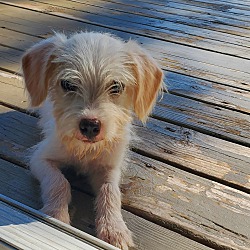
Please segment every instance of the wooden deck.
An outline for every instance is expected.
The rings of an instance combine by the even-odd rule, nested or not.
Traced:
[[[135,121],[134,126],[143,142],[134,142],[131,148],[131,157],[129,167],[122,181],[123,201],[123,215],[129,227],[134,233],[137,250],[203,250],[210,249],[250,250],[250,76],[250,0],[170,0],[166,1],[162,0],[59,0],[55,1],[43,0],[0,0],[0,134],[0,201],[0,236],[2,247],[18,249],[73,249],[84,248],[84,240],[76,229],[70,227],[70,234],[60,222],[56,228],[53,219],[43,220],[34,210],[24,209],[22,203],[34,209],[39,209],[41,205],[38,183],[31,177],[26,162],[27,150],[40,140],[41,136],[36,126],[37,118],[25,112],[28,104],[24,92],[20,74],[20,57],[25,50],[35,43],[52,35],[54,30],[70,33],[80,30],[110,32],[124,39],[134,39],[151,52],[154,57],[160,62],[166,74],[166,81],[169,91],[157,105],[145,128]],[[85,179],[71,178],[73,200],[70,206],[73,227],[95,236],[93,208],[93,198]],[[59,235],[54,244],[62,244],[62,239],[73,244],[64,244],[57,248],[46,244],[55,230],[67,236]],[[39,223],[39,230],[46,231],[44,244],[40,237],[34,240],[36,229],[31,222],[35,220]],[[24,241],[25,235],[30,235],[29,246]],[[14,218],[6,215],[11,214],[16,211]],[[96,249],[109,249],[99,245]],[[19,240],[13,241],[17,235]],[[10,237],[10,233],[16,236]]]

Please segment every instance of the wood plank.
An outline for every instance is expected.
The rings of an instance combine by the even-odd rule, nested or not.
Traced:
[[[165,42],[139,36],[118,31],[119,27],[115,27],[116,30],[112,30],[115,34],[125,39],[129,39],[131,37],[144,45],[145,48],[152,52],[155,58],[159,60],[164,68],[177,72],[219,82],[225,84],[239,87],[243,89],[250,89],[250,86],[248,82],[249,76],[248,70],[250,62],[249,60],[245,60],[229,56],[206,51],[201,52],[201,50],[194,48],[188,48],[189,53],[187,54],[186,46]],[[81,18],[69,16],[68,14],[59,14],[56,11],[53,15],[61,16],[60,27],[69,27],[68,22],[72,22],[72,20],[83,23],[89,22]],[[94,30],[103,30],[103,28],[87,25],[80,27]],[[32,27],[32,34],[36,35],[37,33],[41,33],[39,28]],[[46,8],[40,4],[39,10],[34,10],[41,13],[46,11]],[[42,14],[43,19],[48,19],[52,17],[52,13],[48,13],[48,15]],[[28,10],[19,9],[19,13],[22,12],[22,17],[27,15],[24,13]],[[29,29],[26,25],[26,30],[22,31],[28,34],[27,29]],[[70,30],[77,30],[74,25]],[[51,30],[47,27],[47,28],[46,34]],[[107,27],[104,31],[111,31]],[[39,15],[33,13],[35,17]],[[63,25],[63,21],[68,24]],[[25,5],[27,8],[31,6]],[[31,16],[30,12],[27,16]],[[48,23],[48,20],[44,21]],[[73,26],[73,23],[69,24]],[[43,29],[43,31],[46,27],[46,25]],[[9,7],[10,12],[11,7]],[[103,25],[99,23],[98,25]],[[2,4],[1,9],[2,10]]]
[[[193,46],[197,48],[201,48],[231,55],[236,55],[245,58],[250,58],[249,52],[249,48],[244,46],[240,42],[238,37],[227,34],[222,34],[221,32],[211,31],[194,27],[188,25],[170,22],[165,18],[159,19],[159,12],[155,12],[155,16],[151,15],[152,16],[143,16],[136,12],[136,14],[128,12],[124,13],[124,10],[120,11],[113,3],[101,2],[97,5],[96,1],[92,4],[80,2],[58,1],[52,4],[51,1],[42,0],[43,3],[49,4],[48,8],[50,9],[53,7],[58,13],[58,9],[65,10],[72,10],[75,12],[81,12],[84,14],[84,18],[92,22],[98,22],[103,23],[105,19],[105,24],[113,25],[115,21],[116,26],[120,26],[129,30],[133,30],[139,34],[168,41],[176,42],[176,43]],[[247,29],[244,34],[250,33]],[[225,38],[227,42],[225,45]],[[248,43],[245,41],[244,45]],[[107,6],[111,6],[108,9]]]
[[[202,103],[175,95],[165,94],[154,110],[153,113],[153,117],[169,122],[196,130],[203,133],[210,134],[214,136],[246,146],[250,146],[250,118],[248,114],[244,114],[215,106]],[[16,89],[9,84],[5,84],[10,80],[5,78],[5,83],[3,84],[3,91],[1,95],[2,101],[5,101],[10,104],[9,100],[12,100],[12,97],[15,97],[15,103],[21,104],[24,100],[24,99],[20,89]],[[20,99],[16,96],[20,94]]]
[[[239,89],[226,86],[212,82],[206,81],[193,77],[186,76],[172,72],[165,72],[166,76],[166,84],[170,93],[193,99],[202,102],[204,102],[218,106],[231,109],[231,110],[238,111],[245,113],[250,113],[250,92]]]
[[[217,0],[207,1],[209,0],[192,0],[194,1],[190,1],[189,4],[194,5],[201,5],[205,6],[209,4],[212,6],[214,5],[218,5],[218,8],[212,7],[212,9],[216,9],[221,11],[226,10],[222,8],[223,6],[223,4],[232,6],[236,8],[238,8],[249,9],[249,5],[248,5],[250,2],[249,0],[240,1],[240,2],[237,0],[220,0],[220,3],[224,3],[220,5]],[[181,0],[173,0],[173,2],[179,2],[186,3],[185,1]],[[147,0],[146,1],[140,0],[141,2],[154,3],[153,1]],[[156,3],[161,3],[160,1],[156,1]]]
[[[204,0],[195,0],[193,1],[188,3],[188,5],[193,6],[199,6],[202,8],[204,8],[214,10],[218,12],[226,12],[227,14],[236,15],[245,15],[249,17],[250,15],[250,11],[249,4],[248,0],[246,1],[238,2],[238,3],[235,1],[220,1],[220,2]],[[181,0],[174,0],[173,2],[185,3],[185,1]]]
[[[0,59],[1,57],[0,66],[1,68],[13,71],[14,72],[18,72],[20,68],[20,62],[21,54],[24,54],[19,51],[20,50],[15,50],[5,47],[0,46]]]
[[[222,185],[174,168],[168,165],[131,152],[131,159],[128,165],[128,169],[122,181],[123,199],[123,204],[126,209],[143,216],[164,226],[183,234],[210,245],[212,247],[224,246],[226,250],[229,246],[233,249],[247,249],[249,242],[248,220],[250,215],[249,211],[250,207],[250,196],[244,193]],[[3,166],[1,180],[2,186],[5,186],[9,196],[18,194],[26,200],[29,192],[24,196],[19,193],[23,191],[26,193],[27,184],[30,181],[24,181],[21,187],[21,181],[18,181],[18,190],[9,186],[10,185],[17,187],[17,178],[13,172],[13,168]],[[73,185],[88,192],[81,181],[77,180]],[[27,126],[18,125],[19,130],[27,130]],[[24,142],[26,138],[20,131],[19,135]],[[27,171],[18,167],[18,171]],[[29,136],[33,138],[33,131]],[[15,148],[14,152],[19,155]],[[21,159],[23,165],[25,160]],[[36,192],[33,187],[32,192]],[[37,194],[33,197],[39,197]],[[21,119],[23,122],[26,118]],[[11,142],[11,138],[7,141]],[[22,189],[25,185],[25,190]],[[235,226],[236,221],[238,226]],[[230,242],[227,241],[230,237]]]
[[[2,250],[15,250],[17,249],[12,246],[7,244],[2,241],[0,241],[0,246]]]
[[[87,3],[95,5],[99,3],[111,8],[116,8],[116,7],[122,11],[125,11],[137,14],[141,14],[150,17],[157,17],[174,23],[175,24],[181,24],[208,30],[222,33],[226,36],[229,34],[238,36],[240,40],[241,39],[246,39],[249,35],[247,22],[249,22],[249,18],[242,15],[229,15],[225,12],[216,12],[213,10],[208,10],[205,8],[198,8],[194,6],[185,5],[187,3],[186,0],[184,5],[182,4],[168,1],[168,3],[157,3],[157,1],[152,2],[140,1],[127,1],[125,2],[121,0],[96,0],[94,3],[91,0]],[[81,1],[75,0],[71,0],[71,2],[79,2]]]
[[[211,3],[207,1],[205,2],[191,1],[188,2],[183,0],[178,1],[174,0],[175,1],[169,1],[167,5],[168,7],[172,7],[177,9],[192,10],[193,12],[208,13],[215,16],[220,16],[238,19],[244,18],[245,21],[249,21],[249,20],[250,14],[249,16],[250,11],[249,8],[244,7],[240,8],[239,9],[239,4],[237,7],[230,4]],[[159,0],[157,0],[153,2],[151,1],[139,1],[142,2],[153,3],[160,6],[167,6]]]
[[[248,8],[249,8],[250,1],[248,0],[246,0],[242,2],[240,2],[236,0],[222,0],[223,3],[227,3],[234,4],[237,6],[241,6],[240,7],[242,6]],[[215,0],[210,1],[214,3],[218,2]]]
[[[226,247],[227,248],[231,247],[231,243],[235,249],[241,249],[237,247],[244,247],[244,250],[249,248],[249,235],[248,235],[247,227],[245,225],[240,229],[234,229],[232,238],[230,233],[227,234],[223,230],[222,235],[223,235],[222,239],[218,239],[218,235],[220,235],[217,228],[217,233],[214,233],[210,224],[216,224],[218,228],[223,228],[232,231],[233,225],[239,220],[236,220],[236,216],[232,217],[232,221],[229,222],[219,221],[219,224],[217,216],[211,215],[210,212],[216,213],[214,211],[217,212],[217,208],[214,203],[221,202],[221,200],[230,199],[235,196],[235,190],[233,192],[234,194],[232,195],[232,190],[225,188],[223,185],[216,186],[212,189],[208,184],[200,184],[200,182],[195,179],[195,181],[188,174],[189,181],[184,180],[184,174],[180,174],[183,171],[177,172],[177,178],[170,179],[172,178],[168,171],[172,170],[171,166],[169,166],[167,172],[162,172],[161,168],[159,172],[159,167],[165,166],[168,164],[162,165],[162,163],[151,161],[145,157],[135,154],[134,158],[132,158],[137,167],[144,168],[138,164],[142,162],[146,165],[146,168],[153,168],[154,170],[159,175],[162,173],[169,177],[166,182],[174,183],[172,187],[171,185],[166,187],[165,185],[166,179],[162,180],[158,178],[153,184],[160,183],[160,187],[158,188],[159,185],[156,186],[161,192],[159,195],[159,190],[157,192],[156,198],[151,198],[151,196],[154,197],[153,195],[156,192],[151,186],[147,187],[150,188],[150,192],[147,189],[144,193],[137,187],[138,178],[142,183],[138,184],[140,188],[143,188],[143,182],[144,184],[156,179],[152,178],[152,173],[148,174],[148,171],[143,172],[143,175],[137,175],[140,169],[133,173],[132,171],[135,171],[133,163],[131,166],[133,169],[129,171],[134,174],[131,174],[128,180],[125,179],[123,189],[125,193],[128,192],[128,194],[126,194],[125,199],[127,197],[127,202],[124,203],[127,208],[139,214],[143,214],[144,217],[164,225],[167,223],[169,223],[168,227],[177,229],[174,229],[183,234],[189,235],[189,237],[192,237],[201,242],[206,242],[206,244],[209,244],[214,247]],[[176,198],[176,193],[178,193],[178,203],[181,198],[184,202],[180,204],[180,207],[175,206],[173,210],[178,210],[179,211],[178,215],[174,218],[169,219],[168,215],[166,215],[166,212],[171,211],[166,201],[165,195],[163,199],[161,196],[162,192],[164,195],[167,193],[169,194],[167,191],[174,190],[171,194],[173,197]],[[205,189],[205,191],[203,189],[201,191],[203,196],[192,200],[191,204],[185,212],[188,214],[185,221],[183,218],[179,219],[179,217],[184,217],[181,208],[184,207],[190,198],[188,195],[193,196],[193,190],[191,191],[191,194],[183,196],[183,193],[187,192],[187,190],[190,192],[189,188],[191,187],[191,189],[197,189],[197,185],[192,184],[198,182],[198,190],[200,185],[206,185],[211,188]],[[196,213],[195,216],[188,211],[198,203],[194,201],[202,201],[200,206],[203,206],[203,204],[207,204],[207,196],[211,196],[211,192],[214,200],[211,202],[212,205],[209,204],[209,215],[204,219],[204,212],[201,212],[201,208],[198,209],[198,217]],[[238,211],[239,204],[242,204],[242,202],[246,202],[244,204],[248,204],[248,199],[249,197],[245,198],[244,196],[237,196],[237,199],[240,197],[237,204],[234,206],[231,205],[231,202],[229,206],[227,202],[223,203],[223,209],[218,213],[218,217],[223,217],[225,214],[230,217],[231,214],[223,210],[225,206],[228,209],[228,206],[231,208],[229,210],[237,211],[237,212],[242,213],[242,211]],[[166,132],[164,130],[166,129],[166,124],[171,126],[167,128],[172,131],[172,125],[158,121],[154,123],[155,120],[151,119],[152,122],[152,132],[149,134],[148,140],[151,138],[150,136],[155,136],[155,130],[162,131],[158,133],[159,137]],[[240,179],[236,181],[237,187],[242,187],[246,191],[245,187],[249,183],[249,175],[245,175],[245,169],[248,169],[248,165],[241,163],[245,167],[242,179],[242,172],[236,172],[239,173]],[[189,144],[191,135],[187,131],[183,131],[181,140]],[[249,153],[248,149],[244,147],[240,147],[241,151],[240,154],[246,155],[243,157],[243,161],[247,162]],[[223,145],[225,148],[228,155],[232,151],[235,153],[235,146],[234,144]],[[221,151],[215,156],[215,159],[212,157],[212,153],[209,160],[212,159],[219,165],[222,165],[228,169],[228,166],[225,166],[221,162],[216,162],[218,159],[221,159]],[[150,144],[147,144],[144,151],[143,150],[140,142],[135,148],[142,150],[140,152],[144,154],[148,154],[148,149]],[[164,157],[166,158],[165,153],[172,154],[172,151],[165,151],[164,154],[160,154],[160,157],[156,153],[153,153],[155,158],[156,156],[163,161]],[[230,173],[229,182],[226,180],[227,183],[231,184],[235,182],[235,180],[232,181],[230,179],[234,179],[236,175],[234,175],[234,172]],[[165,150],[165,147],[163,145],[164,141],[167,137],[165,136],[162,142],[159,140],[160,143],[157,145],[160,148]],[[129,191],[131,185],[133,190],[135,187],[136,191],[133,197],[133,195],[131,197]],[[175,162],[175,165],[187,169],[186,162],[183,165]],[[196,222],[186,225],[186,220],[190,220],[189,216]],[[18,144],[21,143],[21,140],[18,141],[17,139],[14,150],[16,152],[18,148]],[[4,153],[2,154],[4,157],[13,149],[12,145],[10,146],[10,150],[6,150],[6,154]],[[241,238],[240,241],[235,236],[240,234],[245,239],[245,242]],[[12,51],[6,50],[3,54],[5,57]],[[202,229],[199,229],[199,223],[203,223],[203,220],[205,221]],[[26,163],[20,155],[20,162],[23,165]],[[218,195],[222,189],[227,191],[220,196]],[[143,128],[144,130],[140,130],[144,135],[149,131]],[[183,190],[176,192],[176,182],[179,186],[177,187]],[[11,157],[15,157],[13,153],[7,157],[13,160],[14,158]],[[206,228],[210,227],[210,231],[208,232],[208,238],[206,234]],[[240,226],[242,226],[243,216],[240,217]],[[159,206],[161,211],[156,211],[155,206]],[[230,239],[233,238],[233,243],[230,242],[230,243],[227,242],[229,237]],[[220,144],[218,147],[223,144],[223,141],[218,140]],[[186,148],[183,148],[183,142],[181,146],[179,146],[180,150],[182,145],[182,150]],[[148,204],[145,211],[145,202]],[[244,210],[243,213],[248,213],[248,210]],[[200,167],[197,173],[202,169],[203,166]],[[231,171],[231,165],[229,165],[229,171]],[[168,158],[166,161],[173,162]],[[241,199],[242,197],[247,200],[247,201]],[[210,173],[208,175],[206,174],[207,177],[210,176]],[[23,43],[25,43],[25,40],[22,40]],[[172,141],[169,142],[169,144],[172,144]],[[226,146],[230,145],[229,149]],[[190,226],[194,224],[195,227]],[[196,229],[200,231],[197,233]],[[240,231],[243,230],[245,234]],[[24,136],[28,136],[24,133]],[[154,144],[151,139],[151,143]],[[235,160],[232,165],[235,164]],[[229,177],[227,175],[225,179]],[[203,194],[203,190],[206,194]],[[200,220],[200,216],[203,220]],[[177,203],[176,199],[174,202]],[[11,128],[11,130],[16,128]],[[156,137],[151,137],[155,139]],[[131,184],[131,179],[132,179],[132,184]],[[11,42],[11,39],[8,40]],[[179,177],[179,174],[182,175]],[[143,196],[140,195],[143,193]],[[165,217],[162,214],[165,214]],[[136,126],[141,127],[139,125]],[[155,151],[157,151],[157,147]],[[208,241],[212,241],[212,243]],[[10,133],[10,131],[7,132]],[[17,131],[19,133],[20,131]],[[218,171],[218,168],[216,169]]]
[[[98,2],[106,4],[102,7],[108,6],[112,3],[112,7],[118,5],[118,10],[122,10],[124,12],[129,12],[137,14],[143,13],[142,14],[148,17],[155,17],[165,21],[170,21],[174,24],[180,24],[197,27],[201,29],[212,30],[217,31],[216,29],[219,23],[228,23],[228,21],[224,20],[215,16],[214,15],[212,20],[210,14],[194,12],[187,10],[166,8],[162,8],[162,6],[158,6],[154,4],[150,4],[144,3],[143,5],[136,1],[131,2],[129,5],[127,0],[126,3],[117,1],[108,1],[98,0],[100,1],[94,0],[96,1],[87,2],[88,5],[94,4],[95,6]],[[238,36],[239,34],[237,32],[236,34],[238,38],[238,41],[244,41],[241,46],[243,46],[249,43],[248,39],[243,36]],[[241,22],[240,27],[246,25],[245,20]],[[220,26],[219,33],[224,32]],[[232,24],[232,21],[229,22],[229,28]],[[224,33],[224,36],[227,37],[227,33]],[[190,18],[190,16],[194,16],[196,18]],[[242,30],[241,34],[245,34]],[[78,1],[72,1],[75,2],[80,2]],[[214,23],[214,25],[210,25]],[[167,14],[167,19],[166,17]]]
[[[103,249],[97,246],[93,246],[92,244],[79,240],[74,237],[52,227],[44,223],[37,218],[28,214],[9,205],[2,201],[0,201],[0,213],[1,217],[0,221],[1,225],[0,230],[1,236],[1,240],[8,244],[20,249],[31,249],[36,250],[40,249],[49,250],[60,249],[64,250],[69,249],[74,249],[78,250],[82,249],[86,250]],[[111,246],[105,248],[108,250],[117,250],[119,249]]]
[[[165,82],[168,88],[169,93],[182,96],[191,99],[201,102],[204,102],[210,104],[215,105],[219,107],[226,108],[248,114],[250,113],[250,92],[222,85],[207,81],[200,80],[200,79],[170,72],[165,72]],[[14,101],[16,106],[23,107],[22,103],[26,101],[25,97],[22,101],[19,97],[23,96],[23,89],[22,78],[19,77],[0,70],[0,81],[2,88],[0,95],[2,101],[8,104],[11,99],[12,105]],[[14,84],[14,88],[12,90],[12,86],[10,86]],[[25,37],[29,39],[29,36]],[[26,104],[25,108],[28,106]]]
[[[143,140],[143,145],[137,141],[133,142],[133,147],[141,153],[146,154],[150,153],[154,158],[158,158],[166,162],[170,162],[183,169],[213,178],[224,182],[231,186],[235,186],[250,193],[250,184],[249,180],[250,172],[250,161],[249,157],[250,153],[250,149],[239,145],[215,138],[211,136],[205,135],[196,131],[153,119],[150,119],[147,124],[147,128],[143,127],[140,123],[135,123],[135,128],[137,133]],[[40,141],[41,138],[36,129],[36,119],[30,115],[27,119],[23,119],[23,114],[17,113],[11,113],[9,109],[1,107],[1,111],[7,115],[2,117],[1,122],[5,132],[0,137],[4,142],[1,149],[2,153],[9,157],[15,157],[18,162],[24,156],[26,147],[32,147],[32,140]],[[16,106],[24,110],[27,108],[27,100],[22,94],[22,90],[14,85],[20,86],[19,80],[15,78],[9,81],[10,85],[2,87],[3,91],[3,96],[0,92],[0,100],[5,101],[11,106]],[[19,131],[16,131],[14,126],[10,128],[9,124],[15,124],[17,119],[23,122],[15,126],[19,127],[24,125],[30,129],[20,137]],[[10,133],[12,144],[4,138],[9,138],[8,133]],[[22,144],[24,135],[28,138],[24,140],[29,144]],[[10,148],[15,148],[14,156]],[[28,131],[32,132],[32,139],[30,140],[31,137]],[[15,146],[21,143],[21,147]]]
[[[149,250],[153,249],[158,250],[164,250],[169,247],[174,250],[189,250],[193,249],[198,250],[209,250],[210,248],[202,245],[183,236],[137,216],[122,209],[123,216],[128,226],[134,233],[134,239],[138,250]],[[11,163],[0,159],[0,169],[4,172],[0,177],[2,184],[1,193],[35,209],[39,209],[41,206],[38,183],[33,179],[28,170],[26,170]],[[87,237],[83,232],[78,232],[77,228],[90,234],[95,235],[94,224],[94,216],[93,212],[94,208],[93,201],[93,197],[81,192],[72,189],[72,196],[73,198],[70,207],[70,212],[72,219],[72,225],[76,228],[72,228],[54,219],[45,217],[40,213],[33,211],[29,208],[25,208],[22,204],[18,204],[16,201],[11,201],[11,204],[19,208],[21,207],[24,211],[36,216],[52,226],[74,235],[79,239],[83,239]],[[19,181],[17,182],[13,182],[13,175]],[[96,241],[88,236],[88,241]]]
[[[211,247],[225,246],[225,250],[230,247],[233,249],[247,249],[250,245],[250,231],[248,225],[250,221],[250,195],[218,183],[200,177],[178,169],[158,161],[131,152],[130,158],[127,171],[122,182],[123,198],[123,204],[125,208],[163,226],[188,236]],[[1,124],[4,124],[5,116],[12,115],[14,119],[9,119],[7,127],[10,127],[9,132],[3,127],[1,155],[7,159],[17,161],[18,158],[21,165],[25,165],[26,161],[21,154],[27,152],[24,146],[18,144],[22,142],[27,145],[32,143],[33,138],[33,146],[37,141],[35,138],[39,132],[32,132],[31,128],[27,129],[25,120],[37,119],[15,111],[7,113],[2,112],[1,119]],[[147,138],[151,143],[151,145],[145,140],[139,143],[139,149],[150,148],[150,152],[158,151],[160,149],[175,158],[178,157],[171,152],[169,148],[165,148],[166,138],[162,134],[152,133],[148,130],[143,130],[144,135],[149,134]],[[217,155],[213,146],[212,158],[207,159],[209,163],[208,167],[209,171],[213,171],[214,162],[219,165],[214,169],[215,172],[220,174],[222,179],[228,173],[230,178],[234,178],[234,171],[229,174],[230,165],[223,164],[214,159],[224,157],[224,151]],[[200,161],[193,165],[198,168],[198,163],[203,167],[202,161],[207,158],[205,152],[200,157]],[[86,189],[82,182],[77,181],[78,189],[82,189],[89,193],[89,188]],[[230,152],[230,150],[237,150],[233,144],[229,151],[232,159],[233,161],[236,153]],[[182,138],[179,148],[186,153],[186,148]],[[185,164],[183,165],[188,165],[189,158],[184,154]],[[190,157],[195,157],[196,149],[192,145],[193,153]],[[179,144],[175,142],[170,141],[172,148]],[[245,158],[249,160],[249,155],[245,151],[245,156],[241,161]],[[242,164],[249,171],[249,164]],[[159,145],[158,149],[153,147],[154,144]],[[17,141],[12,145],[13,138]],[[2,151],[6,146],[9,150]],[[7,168],[6,170],[12,172],[11,168]],[[13,114],[18,113],[19,118]],[[1,183],[7,182],[0,179]],[[224,144],[222,140],[222,145],[216,145],[220,147]],[[228,145],[223,145],[227,149]],[[234,227],[237,222],[238,227]],[[29,141],[26,142],[27,136]],[[12,192],[17,193],[14,189]],[[179,154],[183,154],[180,150]],[[5,170],[1,170],[2,174]],[[248,178],[247,183],[250,183]],[[11,124],[13,128],[9,126]]]
[[[121,15],[128,14],[132,14],[139,15],[139,19],[144,16],[150,19],[153,18],[151,25],[156,24],[153,19],[162,21],[161,23],[157,22],[157,26],[167,21],[166,23],[171,22],[170,28],[174,24],[179,24],[186,25],[190,27],[195,27],[202,32],[206,30],[215,31],[211,33],[219,35],[220,37],[220,33],[226,36],[231,37],[229,34],[234,34],[239,36],[239,39],[243,39],[249,36],[248,27],[246,18],[239,16],[228,15],[225,17],[218,15],[218,13],[214,14],[212,10],[209,13],[196,11],[194,6],[186,9],[178,8],[178,3],[171,3],[175,5],[171,6],[169,5],[170,1],[158,5],[157,1],[151,2],[136,1],[108,0],[102,0],[88,1],[70,0],[68,4],[66,3],[63,4],[64,7],[72,8],[73,5],[77,3],[85,6],[83,10],[90,12],[95,12],[91,9],[98,8],[102,8],[104,13],[110,13],[109,10],[115,11],[114,13],[115,15],[116,11],[121,13]],[[78,5],[77,10],[81,9],[80,5]],[[133,19],[129,21],[131,22],[138,21]],[[56,2],[57,5],[60,6],[60,3]],[[244,28],[247,35],[243,32]]]
[[[0,70],[0,84],[1,88],[0,97],[0,102],[3,102],[8,105],[13,105],[18,108],[23,109],[27,109],[29,105],[28,104],[28,98],[25,92],[23,82],[23,78],[17,75],[11,74]]]
[[[250,116],[247,114],[243,114],[233,111],[211,105],[205,104],[192,100],[178,96],[167,94],[165,94],[161,101],[156,104],[158,104],[155,108],[152,114],[155,118],[173,123],[179,125],[194,129],[194,130],[211,135],[246,146],[250,147]]]
[[[125,11],[132,13],[138,9],[139,13],[144,13],[148,13],[151,18],[155,11],[159,11],[160,16],[162,13],[169,14],[169,21],[176,21],[180,23],[180,21],[186,22],[189,26],[193,24],[200,28],[205,26],[213,28],[219,30],[224,33],[228,33],[241,30],[242,31],[245,29],[249,29],[247,23],[250,20],[248,15],[244,15],[249,12],[249,8],[245,7],[243,12],[242,10],[243,15],[234,15],[218,9],[220,8],[231,9],[225,5],[218,5],[218,8],[209,8],[197,6],[193,2],[179,1],[170,1],[166,2],[158,1],[136,1],[129,0],[125,1],[119,0],[101,0],[89,1],[69,0],[70,4],[66,5],[67,7],[74,6],[74,4],[81,4],[91,6],[100,6],[114,10],[116,10],[116,6],[120,6],[117,9],[123,12]],[[200,26],[197,21],[193,20],[188,20],[184,18],[185,16],[194,17],[194,19],[198,18],[201,22]],[[43,2],[44,0],[39,1],[37,0],[30,0],[36,2]],[[235,10],[237,11],[241,9],[236,7]],[[151,10],[151,15],[146,11]],[[59,5],[59,2],[54,3]],[[242,33],[243,38],[245,33]],[[159,17],[158,15],[155,16]]]
[[[197,102],[190,100],[184,99],[180,97],[168,96],[163,99],[164,100],[160,103],[161,107],[157,107],[154,113],[155,116],[161,119],[169,121],[189,127],[192,127],[199,131],[212,134],[220,138],[223,138],[243,145],[250,146],[249,139],[250,134],[249,131],[249,116],[226,110],[219,108],[197,103]],[[7,54],[4,61],[1,63],[5,64],[1,67],[5,67],[6,62],[10,57],[12,61],[18,61],[21,54],[20,50],[15,51],[10,48],[4,47],[3,53]],[[198,104],[199,105],[200,114],[196,113]],[[249,102],[247,102],[245,106],[249,107]],[[197,115],[194,120],[193,115]],[[239,120],[234,120],[236,116]],[[168,107],[169,111],[164,109]],[[22,33],[21,36],[25,36]],[[180,110],[185,112],[179,112]],[[11,53],[11,56],[8,54]],[[16,51],[16,55],[14,54]],[[162,105],[164,108],[163,110]]]
[[[59,5],[58,6],[51,4],[50,1],[46,2],[45,0],[41,1],[43,2],[39,1],[31,1],[32,5],[34,5],[33,9],[38,10],[52,14],[55,12],[55,14],[60,14],[60,12],[66,14],[71,17],[75,17],[79,19],[83,18],[91,22],[91,20],[90,16],[84,17],[87,15],[83,15],[77,10],[73,9],[69,9],[61,7],[65,2],[64,0],[58,0]],[[97,19],[96,23],[100,23],[105,24],[105,20],[107,20],[107,23],[113,23],[114,25],[114,20],[108,21],[108,19],[102,18],[102,21],[98,21],[98,18],[96,13],[95,16],[94,14],[96,20]],[[239,69],[237,70],[247,69],[247,67],[241,67],[237,66],[237,64],[233,62],[232,70],[233,69]],[[213,60],[213,64],[220,66],[220,64],[211,58],[206,58],[206,60],[207,64],[210,60],[210,64]],[[20,3],[18,3],[18,6],[25,7],[27,7],[27,5],[23,5]],[[223,67],[227,67],[231,64],[227,62]],[[206,51],[204,51],[205,55],[200,56],[198,56],[203,58],[206,57]],[[182,50],[182,46],[180,46],[179,50]],[[16,1],[12,0],[15,2],[19,2],[18,0]],[[5,2],[12,3],[11,1],[9,2],[7,1]],[[57,7],[59,6],[59,8],[55,8],[55,6]],[[120,27],[119,23],[117,26],[119,26]],[[123,25],[122,27],[125,28]],[[73,4],[76,5],[76,3]]]
[[[241,8],[245,9],[245,8],[249,9],[249,5],[247,4],[250,4],[250,1],[248,0],[240,1],[240,2],[236,0],[222,0],[219,2],[227,4],[228,5],[232,6],[236,8]],[[209,2],[213,7],[214,3],[215,5],[219,3],[215,0],[210,1],[206,0],[194,0],[195,4],[202,4],[207,5]]]
[[[198,131],[205,133],[214,135],[214,136],[238,143],[242,145],[249,146],[250,144],[250,119],[249,115],[245,114],[237,113],[237,112],[221,108],[211,105],[204,104],[193,100],[189,100],[185,98],[181,97],[177,97],[173,95],[165,95],[163,99],[155,109],[153,115],[158,118],[163,120],[168,121],[185,126],[189,128],[194,128]],[[17,51],[15,58],[12,53],[11,59],[18,61],[22,53],[19,51]],[[6,61],[0,61],[0,67],[6,67]],[[11,48],[6,48],[7,52],[9,51],[14,52]],[[18,92],[20,93],[20,89]]]
[[[136,151],[144,155],[148,155],[152,158],[158,159],[178,166],[178,167],[205,177],[213,179],[214,178],[218,181],[225,181],[229,186],[237,185],[238,188],[249,192],[249,171],[250,161],[249,157],[250,153],[249,148],[244,147],[208,136],[194,131],[190,129],[186,129],[182,127],[171,124],[158,121],[154,119],[150,119],[146,129],[140,125],[136,126],[136,132],[140,138],[142,138],[143,143],[135,141],[133,145]]]

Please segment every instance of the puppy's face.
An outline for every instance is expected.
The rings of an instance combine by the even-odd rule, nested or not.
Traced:
[[[24,55],[22,63],[26,87],[30,95],[32,106],[39,106],[48,95],[53,103],[53,111],[56,122],[57,132],[63,142],[73,151],[77,148],[79,156],[94,149],[99,152],[104,148],[108,149],[116,141],[122,140],[125,136],[134,111],[141,120],[145,121],[155,103],[158,92],[162,86],[162,72],[153,59],[147,55],[135,42],[126,43],[107,34],[93,33],[79,33],[68,38],[60,33],[51,38],[43,41],[33,47]]]

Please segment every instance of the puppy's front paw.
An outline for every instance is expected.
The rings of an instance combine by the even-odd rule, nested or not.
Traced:
[[[97,237],[113,245],[114,246],[119,248],[123,250],[128,250],[129,248],[134,246],[133,240],[132,238],[132,234],[124,222],[125,221],[118,221],[120,222],[113,223],[107,222],[98,224],[97,227]]]
[[[68,208],[56,209],[51,208],[47,206],[44,206],[40,211],[46,214],[63,222],[67,224],[70,224],[70,219],[68,211]]]

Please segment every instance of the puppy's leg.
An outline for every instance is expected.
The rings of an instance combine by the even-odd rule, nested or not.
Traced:
[[[61,172],[58,167],[58,161],[54,160],[51,157],[48,152],[53,152],[56,150],[52,147],[50,147],[50,144],[43,141],[37,145],[37,148],[33,154],[30,161],[30,169],[33,175],[39,180],[41,188],[41,192],[43,204],[42,212],[68,224],[70,223],[70,219],[68,211],[68,205],[71,199],[71,192],[70,185],[64,176]]]
[[[119,187],[120,169],[112,170],[108,167],[91,174],[91,181],[95,190],[97,194],[96,201],[96,224],[97,236],[101,239],[121,249],[126,250],[133,246],[132,234],[127,227],[123,219],[121,212],[121,193]]]

